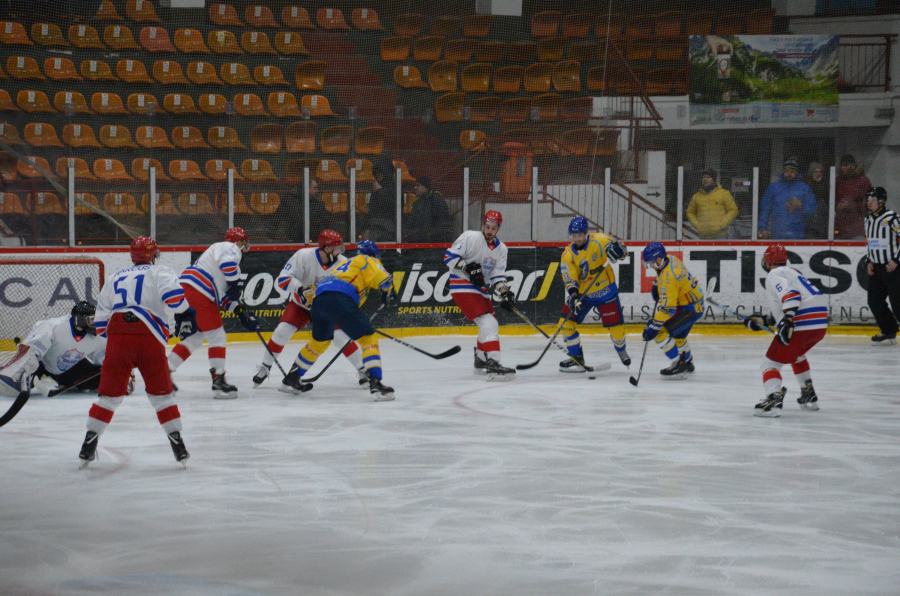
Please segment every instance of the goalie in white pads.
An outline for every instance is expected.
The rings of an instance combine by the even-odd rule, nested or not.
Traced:
[[[253,379],[254,386],[258,387],[268,377],[276,356],[282,352],[286,344],[298,330],[306,326],[310,321],[310,309],[315,293],[315,285],[347,259],[343,254],[344,244],[341,235],[334,230],[326,229],[318,235],[318,246],[298,250],[288,261],[277,278],[276,283],[281,290],[291,292],[290,298],[283,314],[267,345],[268,349],[264,351],[262,363],[258,367]],[[359,383],[362,388],[367,388],[369,384],[369,376],[363,363],[362,352],[357,342],[351,342],[343,353],[356,369]],[[338,328],[334,330],[334,341],[341,346],[346,345],[350,338]]]
[[[94,324],[95,307],[86,301],[80,301],[73,307],[70,315],[39,321],[33,327],[30,333],[19,346],[18,352],[12,361],[0,370],[0,394],[13,397],[30,388],[32,377],[50,376],[60,387],[72,385],[84,379],[77,388],[87,391],[95,391],[99,385],[99,373],[106,349],[106,339],[97,336]]]
[[[772,341],[761,366],[766,398],[755,406],[754,416],[777,417],[781,415],[786,388],[782,387],[781,367],[790,363],[802,393],[797,400],[803,410],[819,410],[818,399],[812,384],[810,368],[806,355],[825,336],[828,324],[828,308],[825,296],[795,269],[787,266],[787,251],[782,244],[774,244],[767,248],[763,257],[763,267],[768,273],[765,284],[772,311],[770,316],[754,315],[746,318],[745,325],[753,331],[763,331],[764,325],[777,326],[776,336]]]

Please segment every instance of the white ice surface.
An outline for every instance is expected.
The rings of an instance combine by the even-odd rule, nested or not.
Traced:
[[[77,457],[92,396],[32,399],[15,420],[0,430],[0,592],[1,596],[317,595],[732,595],[895,595],[900,593],[900,401],[898,390],[899,349],[869,347],[867,338],[829,337],[810,356],[822,411],[800,411],[792,373],[784,371],[788,393],[781,419],[753,418],[752,407],[762,397],[760,366],[766,338],[692,338],[698,370],[689,381],[665,382],[658,377],[665,358],[651,346],[639,389],[627,384],[639,361],[641,344],[631,336],[632,372],[620,366],[607,338],[586,338],[588,361],[612,361],[613,369],[594,380],[555,372],[559,354],[553,349],[539,366],[510,383],[489,383],[471,373],[473,337],[408,339],[432,352],[462,344],[462,354],[436,362],[384,339],[385,381],[396,388],[397,401],[377,403],[357,387],[352,367],[341,359],[311,392],[295,397],[276,392],[278,377],[254,391],[250,379],[263,347],[254,343],[228,345],[228,376],[241,390],[236,401],[211,400],[205,350],[198,351],[176,375],[186,444],[191,454],[186,471],[176,463],[142,389],[125,400],[99,444],[100,460],[79,471]],[[506,364],[533,361],[546,341],[537,337],[503,338]],[[284,354],[295,354],[301,343],[293,342]]]

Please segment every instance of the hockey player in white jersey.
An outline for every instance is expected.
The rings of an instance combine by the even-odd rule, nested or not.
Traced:
[[[166,357],[166,343],[169,338],[168,312],[174,312],[177,335],[183,339],[196,332],[195,310],[189,307],[175,272],[167,267],[155,264],[159,256],[158,248],[153,238],[139,237],[131,243],[131,256],[134,266],[112,275],[100,293],[95,320],[98,335],[107,337],[107,354],[102,369],[97,402],[91,407],[87,423],[87,433],[79,455],[83,468],[96,458],[97,441],[107,428],[117,407],[122,404],[133,369],[138,368],[145,383],[147,395],[168,438],[176,460],[183,464],[189,456],[180,434],[182,427],[179,411],[174,399],[174,393]]]
[[[298,330],[306,326],[310,320],[310,307],[315,294],[315,284],[327,275],[338,265],[348,259],[343,255],[344,245],[343,238],[335,230],[325,229],[318,235],[318,246],[298,250],[287,262],[275,282],[280,289],[291,293],[287,306],[264,352],[262,362],[253,378],[254,387],[258,387],[268,377],[276,356],[282,352],[286,344]],[[343,353],[356,369],[360,386],[367,389],[369,383],[369,376],[363,363],[361,350],[357,342],[351,342]],[[339,345],[345,345],[350,339],[339,329],[335,329],[335,342]]]
[[[78,388],[87,391],[95,391],[99,385],[99,374],[106,348],[106,338],[97,336],[94,325],[95,307],[86,301],[80,301],[73,307],[70,315],[39,321],[33,327],[30,333],[19,346],[18,352],[12,361],[0,370],[0,395],[15,396],[31,387],[32,379],[48,376],[60,386],[69,386],[78,383]]]
[[[499,325],[496,319],[491,298],[492,293],[501,301],[500,306],[511,311],[515,304],[515,298],[507,283],[506,273],[508,247],[496,237],[502,224],[502,214],[492,210],[484,215],[481,231],[465,231],[445,253],[444,262],[450,270],[449,287],[452,298],[469,321],[475,323],[479,329],[475,352],[474,365],[476,372],[487,373],[489,380],[509,380],[515,378],[515,369],[502,366],[500,360]]]
[[[818,399],[812,383],[809,363],[806,354],[825,336],[828,324],[828,311],[827,302],[823,294],[795,269],[787,266],[787,252],[782,244],[774,244],[767,248],[763,257],[763,267],[768,273],[765,284],[772,311],[770,316],[754,315],[746,318],[745,325],[755,331],[763,331],[764,325],[777,326],[777,331],[767,352],[761,367],[766,398],[756,405],[754,415],[762,417],[779,417],[781,413],[786,389],[782,385],[781,369],[784,364],[790,364],[800,387],[801,394],[797,401],[804,410],[819,410]]]
[[[242,228],[234,227],[226,232],[225,241],[213,244],[189,267],[181,274],[180,281],[188,303],[196,310],[199,332],[174,347],[168,358],[170,370],[174,372],[206,340],[209,345],[208,350],[213,396],[218,399],[235,399],[238,395],[237,387],[228,384],[225,377],[226,337],[220,307],[238,315],[243,326],[249,331],[254,332],[260,330],[260,324],[251,312],[245,311],[240,301],[242,290],[239,265],[243,255],[249,250],[249,236]]]

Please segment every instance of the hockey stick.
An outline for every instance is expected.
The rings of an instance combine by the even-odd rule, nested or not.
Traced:
[[[461,347],[458,345],[451,348],[439,354],[433,354],[412,345],[389,335],[380,330],[376,329],[375,332],[404,346],[437,360],[443,359],[461,352]]]
[[[14,418],[22,408],[28,400],[30,396],[30,389],[20,392],[9,409],[0,419],[0,427],[4,426]]]
[[[512,306],[512,312],[516,314],[520,318],[539,331],[545,337],[551,339],[538,359],[533,364],[519,365],[515,366],[517,370],[526,370],[532,368],[538,364],[549,349],[550,345],[554,345],[565,353],[567,357],[584,369],[587,372],[598,372],[608,370],[612,367],[608,362],[595,367],[583,365],[573,358],[569,353],[567,349],[556,342],[555,340],[557,336],[561,331],[569,317],[567,317],[560,326],[552,338],[516,308]]]
[[[48,391],[47,397],[52,397],[66,392],[85,382],[93,379],[101,375],[101,371],[98,371],[93,374],[76,382],[64,387],[54,390]]]
[[[285,377],[287,374],[282,367],[279,362],[276,356],[269,347],[267,343],[262,336],[261,332],[257,330],[256,333],[260,340],[263,344],[268,352],[272,357],[274,361],[278,368]]]
[[[711,292],[715,285],[717,278],[714,277],[709,280],[707,287],[707,295],[706,297],[709,303],[722,309],[727,314],[733,315],[745,323],[749,318],[738,313],[729,307],[725,305],[720,304],[710,297]],[[775,330],[766,325],[762,325],[763,329],[773,334],[776,334]]]
[[[338,358],[344,351],[355,340],[351,339],[345,343],[335,355],[325,366],[320,372],[313,377],[309,378],[301,377],[304,382],[308,383],[312,383],[318,380]],[[370,318],[370,321],[374,320],[376,317],[386,306],[382,305],[374,312]]]
[[[630,377],[629,381],[633,386],[637,387],[641,376],[644,363],[650,341],[648,340],[644,342],[644,347],[641,362],[639,368],[638,375],[635,377]],[[651,321],[655,316],[658,302],[654,302],[654,310],[651,316]]]

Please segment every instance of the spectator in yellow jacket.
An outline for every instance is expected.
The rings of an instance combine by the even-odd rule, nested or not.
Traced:
[[[688,220],[698,231],[701,239],[727,239],[728,227],[738,214],[738,209],[733,198],[732,194],[715,181],[715,171],[706,169],[701,176],[701,188],[692,197],[686,212]]]

